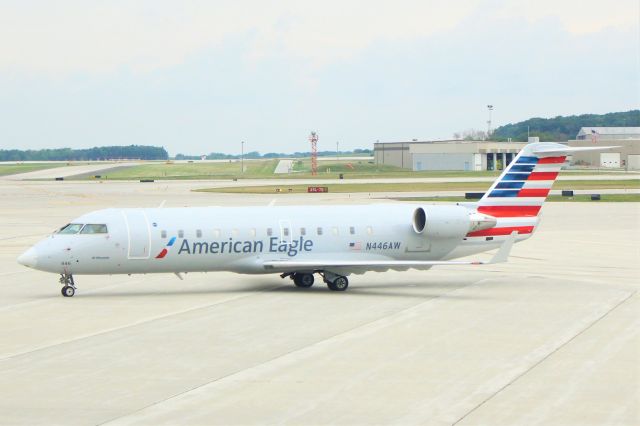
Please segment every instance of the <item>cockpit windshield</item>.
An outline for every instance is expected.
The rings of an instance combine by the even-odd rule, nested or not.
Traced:
[[[61,228],[57,233],[60,234],[76,234],[82,229],[83,225],[84,224],[75,224],[71,223],[73,224],[68,224]]]
[[[83,234],[104,234],[108,233],[107,225],[103,224],[86,224],[82,229],[80,233]]]
[[[108,229],[106,224],[73,224],[68,224],[61,228],[57,233],[60,234],[65,234],[69,235],[74,234],[108,234]]]

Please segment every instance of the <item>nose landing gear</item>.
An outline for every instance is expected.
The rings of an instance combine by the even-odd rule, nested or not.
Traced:
[[[70,297],[74,296],[76,288],[72,274],[61,274],[60,282],[63,286],[61,290],[61,294],[65,297]]]

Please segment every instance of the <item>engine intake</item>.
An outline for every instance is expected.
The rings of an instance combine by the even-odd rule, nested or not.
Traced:
[[[421,207],[416,208],[413,213],[412,222],[413,229],[417,234],[421,234],[429,238],[461,238],[470,232],[492,228],[496,225],[497,221],[494,217],[485,215],[461,206],[433,206],[427,210]]]

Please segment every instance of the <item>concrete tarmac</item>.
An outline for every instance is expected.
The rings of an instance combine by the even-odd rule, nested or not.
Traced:
[[[192,193],[186,183],[0,182],[1,221],[0,280],[0,424],[110,424],[381,424],[488,425],[539,424],[570,425],[640,425],[640,283],[640,203],[546,203],[542,225],[532,239],[515,246],[508,264],[473,267],[438,267],[429,271],[386,272],[353,276],[347,293],[331,292],[320,283],[309,289],[299,289],[276,275],[246,276],[227,273],[188,274],[183,282],[171,275],[109,276],[76,276],[79,289],[74,298],[62,298],[56,276],[24,268],[14,258],[48,232],[89,211],[106,207],[156,206],[166,199],[166,206],[235,205],[266,205],[274,196]],[[277,203],[331,205],[337,203],[368,203],[372,200],[347,194],[289,195]]]

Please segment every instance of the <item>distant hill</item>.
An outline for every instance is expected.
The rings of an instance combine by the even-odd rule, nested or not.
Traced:
[[[0,161],[81,161],[98,160],[121,159],[165,160],[168,159],[168,153],[163,147],[131,145],[129,146],[117,146],[97,147],[86,149],[76,149],[66,148],[34,150],[0,150]]]
[[[491,136],[491,140],[506,141],[510,137],[514,141],[526,141],[528,127],[530,136],[538,136],[541,141],[556,141],[558,142],[570,140],[575,138],[581,127],[640,127],[640,110],[632,110],[625,112],[617,112],[598,115],[599,114],[588,114],[569,116],[559,116],[552,118],[532,118],[518,123],[501,126],[495,129]]]

